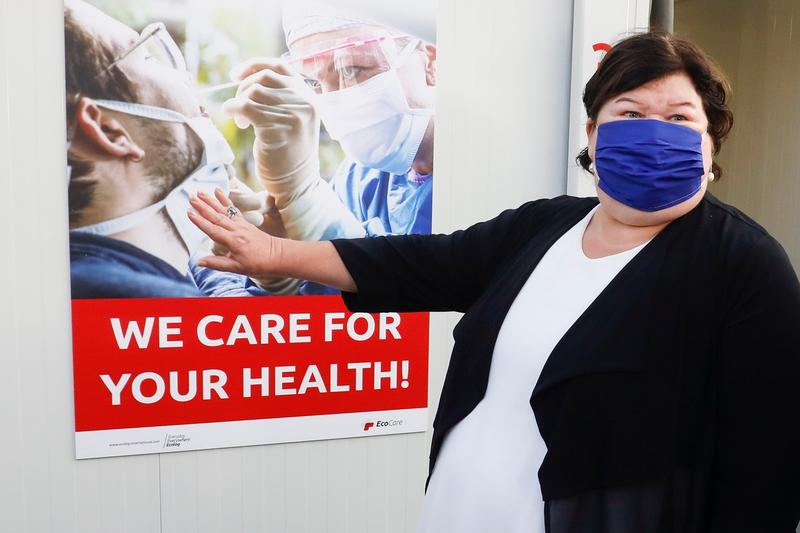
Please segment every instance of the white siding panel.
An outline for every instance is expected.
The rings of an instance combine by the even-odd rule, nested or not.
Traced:
[[[3,477],[0,511],[4,517],[2,530],[12,532],[43,531],[92,533],[110,531],[159,532],[158,457],[134,457],[118,460],[83,462],[74,461],[72,396],[64,165],[63,34],[62,6],[60,2],[4,2],[0,3],[0,77],[0,108],[3,114],[0,123],[0,181],[6,205],[0,216],[5,253],[0,273],[5,281],[0,329],[2,364],[0,423],[5,437],[0,445]]]

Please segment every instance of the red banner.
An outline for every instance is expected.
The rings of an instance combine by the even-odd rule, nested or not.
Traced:
[[[83,300],[72,300],[76,431],[86,431],[392,410],[427,407],[427,384],[428,313],[399,314],[395,313],[368,314],[348,312],[339,296],[280,297]]]

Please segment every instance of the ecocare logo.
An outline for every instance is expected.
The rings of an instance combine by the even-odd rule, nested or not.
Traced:
[[[363,427],[363,431],[367,432],[374,428],[383,428],[398,427],[403,425],[403,419],[389,419],[391,420],[386,420],[366,421]]]

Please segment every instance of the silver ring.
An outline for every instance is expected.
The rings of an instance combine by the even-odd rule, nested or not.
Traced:
[[[239,213],[239,211],[235,206],[231,205],[227,207],[226,213],[229,218],[232,219]]]

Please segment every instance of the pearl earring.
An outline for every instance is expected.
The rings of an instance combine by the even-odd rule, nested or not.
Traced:
[[[709,182],[713,182],[715,179],[716,178],[714,173],[713,171],[709,171],[708,176],[708,180]]]

